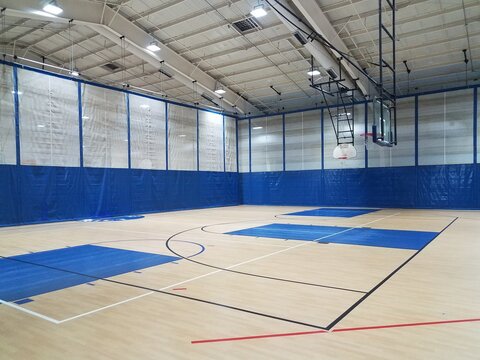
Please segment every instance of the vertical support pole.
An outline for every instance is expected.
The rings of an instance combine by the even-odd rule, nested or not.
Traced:
[[[201,170],[200,169],[200,165],[199,160],[200,159],[199,154],[199,111],[200,110],[196,109],[196,148],[197,166],[197,171]]]
[[[169,103],[165,102],[165,144],[166,167],[167,172],[169,168],[169,154],[168,156],[169,151],[169,147],[168,138],[169,138],[168,134],[169,130],[168,125],[168,104]]]
[[[324,148],[325,150],[324,141],[324,110],[322,107],[321,112],[321,169],[324,170],[325,168],[325,163]]]
[[[126,98],[127,114],[127,141],[128,147],[127,145],[128,151],[128,168],[131,169],[131,132],[130,105],[130,101],[129,94],[125,93]]]
[[[415,98],[415,166],[419,166],[419,120],[418,101],[418,95],[416,95]]]
[[[222,115],[223,123],[223,171],[226,172],[226,128],[225,123],[226,125],[225,119],[225,115]]]
[[[396,78],[396,4],[396,0],[392,0],[391,6],[392,14],[392,34],[393,38],[392,43],[392,47],[393,65],[392,63],[393,71],[393,92],[394,98],[393,117],[394,135],[392,140],[395,146],[397,145],[397,112],[396,83],[397,85]],[[391,126],[391,118],[390,121],[390,128]]]
[[[13,75],[14,97],[14,109],[15,129],[16,151],[16,165],[21,165],[21,155],[20,150],[21,152],[20,141],[20,126],[19,103],[19,97],[18,90],[19,92],[18,83],[18,75],[17,68],[15,65],[13,68]]]
[[[286,150],[285,133],[285,114],[286,113],[282,114],[282,126],[283,144],[283,148],[282,146],[283,152],[283,171],[286,171]]]
[[[383,62],[382,29],[383,24],[382,21],[382,0],[378,0],[378,8],[379,20],[378,27],[379,31],[378,33],[379,39],[378,37],[379,59],[378,63],[379,65],[379,83],[378,87],[379,91],[380,109],[380,125],[381,135],[383,142],[385,139],[385,128],[383,118],[384,120],[383,109],[383,95],[384,91],[383,76]]]
[[[239,154],[238,137],[238,118],[235,118],[235,127],[236,145],[236,158],[237,170],[237,174],[239,171]]]
[[[369,158],[367,145],[368,141],[368,135],[367,137],[368,129],[368,102],[365,102],[364,111],[364,117],[365,121],[364,121],[365,141],[364,145],[365,149],[365,168],[367,169],[369,165],[368,158],[368,156]]]
[[[82,84],[81,82],[77,82],[78,96],[78,113],[79,117],[78,121],[79,127],[79,143],[80,167],[84,167],[83,152],[83,118],[82,97],[82,87],[81,89]]]
[[[249,129],[249,172],[252,172],[252,162],[251,145],[251,120],[249,117],[248,121]]]
[[[478,135],[477,137],[478,129],[478,87],[474,87],[473,98],[473,153],[473,162],[475,165],[478,161],[477,157],[478,149]]]

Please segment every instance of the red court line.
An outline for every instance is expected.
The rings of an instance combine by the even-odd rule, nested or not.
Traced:
[[[188,288],[174,288],[171,290],[176,291],[181,290],[185,290]]]
[[[367,330],[371,330],[406,327],[427,326],[456,323],[475,322],[479,322],[480,318],[472,318],[470,319],[465,319],[451,320],[428,322],[407,323],[399,324],[382,325],[374,326],[343,328],[331,330],[332,333],[339,332],[362,331]],[[250,336],[239,337],[223,338],[191,341],[192,344],[210,343],[217,342],[225,342],[234,341],[249,340],[265,338],[286,337],[319,334],[329,332],[326,330],[318,330],[316,331],[297,332],[287,333],[269,334]]]

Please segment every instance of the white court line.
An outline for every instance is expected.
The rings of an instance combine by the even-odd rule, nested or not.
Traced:
[[[59,324],[62,322],[52,318],[33,311],[22,307],[17,305],[13,303],[2,300],[0,300],[0,304],[2,304],[15,309],[26,313],[42,319],[50,322],[55,324]]]
[[[135,297],[134,297],[106,306],[97,309],[84,313],[59,321],[58,320],[58,324],[59,324],[73,320],[85,316],[104,310],[112,307],[132,301],[152,294],[155,292],[151,291]]]
[[[304,246],[309,245],[318,241],[324,239],[343,233],[350,231],[356,228],[371,224],[400,214],[398,211],[397,213],[375,220],[343,230],[339,232],[321,237],[301,244],[277,251],[261,256],[239,263],[232,265],[223,269],[216,270],[202,275],[166,286],[156,290],[161,291],[180,285],[184,284],[228,270],[249,263],[259,260],[281,253]],[[63,323],[89,315],[118,305],[123,304],[136,299],[150,295],[155,293],[154,291],[150,291],[150,292],[113,304],[94,310],[65,319],[58,322],[59,324]]]

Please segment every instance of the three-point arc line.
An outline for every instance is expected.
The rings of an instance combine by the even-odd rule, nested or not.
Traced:
[[[302,332],[280,333],[238,337],[197,340],[191,341],[192,344],[196,344],[220,342],[224,342],[248,340],[281,337],[300,336],[326,333],[331,332],[331,333],[344,332],[358,331],[371,330],[406,327],[429,326],[446,324],[457,323],[476,322],[480,322],[480,318],[472,318],[470,319],[448,320],[443,321],[425,322],[410,323],[396,324],[360,327],[355,327],[334,329],[330,331],[326,330],[306,331]]]

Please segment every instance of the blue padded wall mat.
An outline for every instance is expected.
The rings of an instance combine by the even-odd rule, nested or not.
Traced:
[[[12,301],[26,298],[94,281],[100,278],[105,278],[178,260],[178,257],[98,246],[90,245],[78,246],[16,256],[0,259],[0,299],[6,301]],[[80,273],[85,275],[74,274]]]
[[[340,217],[349,218],[370,213],[375,212],[381,209],[360,209],[338,208],[320,208],[318,209],[308,210],[296,212],[286,214],[284,215],[305,216],[311,216],[332,217]]]
[[[188,171],[88,168],[0,165],[0,226],[16,225],[90,218],[101,218],[143,213],[236,205],[240,205],[238,173],[224,172]]]
[[[457,165],[434,165],[357,169],[317,170],[273,172],[240,173],[242,204],[253,205],[329,206],[352,207],[395,208],[475,209],[480,209],[480,164],[461,164]]]
[[[356,228],[325,226],[282,224],[271,224],[262,226],[234,231],[226,234],[237,235],[295,240],[313,241],[318,240],[319,242],[382,247],[414,250],[418,250],[438,235],[438,233],[433,232],[398,230],[392,230],[365,228]]]

